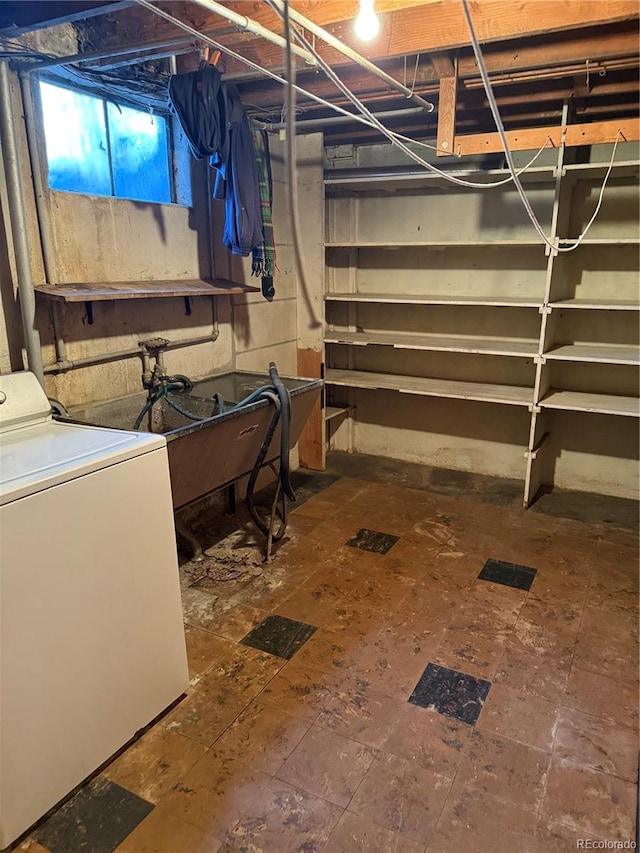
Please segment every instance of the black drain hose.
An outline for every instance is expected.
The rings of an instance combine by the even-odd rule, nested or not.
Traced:
[[[281,490],[279,514],[281,521],[280,527],[271,537],[273,541],[280,541],[285,534],[287,519],[287,498],[295,501],[295,494],[290,482],[289,451],[291,414],[290,395],[279,377],[276,365],[271,363],[268,370],[273,387],[267,387],[261,391],[257,399],[267,399],[274,408],[274,413],[249,478],[246,496],[247,509],[259,530],[268,538],[271,532],[271,526],[265,523],[258,512],[255,503],[255,486],[269,448],[273,439],[278,423],[281,422],[280,466],[276,488]]]
[[[295,501],[296,497],[290,481],[290,463],[289,459],[291,414],[291,402],[289,392],[280,379],[275,363],[269,363],[269,375],[278,395],[280,401],[282,426],[281,431],[280,474],[280,481],[284,493],[290,500]]]

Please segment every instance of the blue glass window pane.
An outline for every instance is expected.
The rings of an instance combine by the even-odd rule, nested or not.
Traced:
[[[42,82],[40,83],[50,187],[54,189],[81,192],[88,194],[111,195],[111,185],[103,101],[74,91]]]
[[[156,202],[171,202],[171,190],[168,165],[167,130],[165,119],[142,111],[116,105],[108,101],[107,106],[115,195],[119,197]]]

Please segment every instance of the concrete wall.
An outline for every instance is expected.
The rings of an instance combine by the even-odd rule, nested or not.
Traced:
[[[283,142],[271,137],[274,190],[274,229],[277,246],[276,298],[269,304],[259,292],[224,298],[191,298],[189,314],[182,297],[94,302],[92,324],[85,304],[64,305],[59,312],[60,332],[66,344],[69,361],[137,347],[139,340],[159,336],[175,342],[212,333],[213,307],[218,313],[220,335],[217,341],[168,351],[165,360],[169,370],[196,378],[224,369],[267,370],[269,362],[275,360],[282,375],[297,374],[297,281],[285,206]],[[154,204],[60,192],[45,192],[53,255],[54,276],[57,283],[173,280],[217,276],[260,287],[260,279],[251,276],[251,259],[232,256],[222,244],[225,205],[213,201],[210,223],[205,165],[191,160],[192,205]],[[69,406],[80,406],[141,391],[139,357],[47,375],[47,393]],[[0,180],[0,371],[21,370],[25,365],[18,308],[6,193]],[[24,122],[19,120],[17,130],[23,157],[23,173],[34,283],[45,281]],[[51,303],[38,297],[37,324],[41,334],[45,367],[56,362]],[[322,185],[321,136],[300,139],[300,157],[304,161],[306,149],[319,152],[314,161],[316,184]],[[304,227],[316,229],[322,213],[321,200],[307,221],[303,215]],[[20,91],[14,80],[15,113],[21,117]],[[317,247],[316,276],[321,277],[321,236]],[[37,140],[45,164],[44,139]]]

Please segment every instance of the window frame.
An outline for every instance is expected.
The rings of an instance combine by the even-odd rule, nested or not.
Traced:
[[[99,94],[89,86],[68,82],[50,74],[35,74],[38,85],[34,88],[40,131],[44,145],[44,156],[41,160],[46,177],[46,187],[49,192],[63,192],[93,198],[117,199],[140,204],[171,205],[186,207],[191,207],[190,199],[181,200],[177,170],[177,160],[175,148],[176,140],[174,118],[168,108],[164,110],[154,107],[148,112],[155,117],[163,120],[166,136],[167,162],[166,164],[170,191],[170,201],[148,200],[115,194],[115,181],[108,111],[108,104],[145,113],[145,109],[141,105],[118,99],[117,95]],[[90,193],[72,189],[65,190],[52,187],[49,183],[49,164],[43,106],[41,82],[95,99],[101,103],[105,127],[107,156],[109,171],[110,194]]]

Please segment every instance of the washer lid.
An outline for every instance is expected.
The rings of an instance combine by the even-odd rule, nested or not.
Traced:
[[[51,407],[44,391],[33,373],[23,371],[9,374],[0,375],[0,432],[4,432],[24,426],[31,423],[42,423],[51,419]]]
[[[4,504],[159,448],[166,446],[166,439],[161,435],[131,432],[52,421],[48,421],[12,430],[0,435],[0,505]]]

